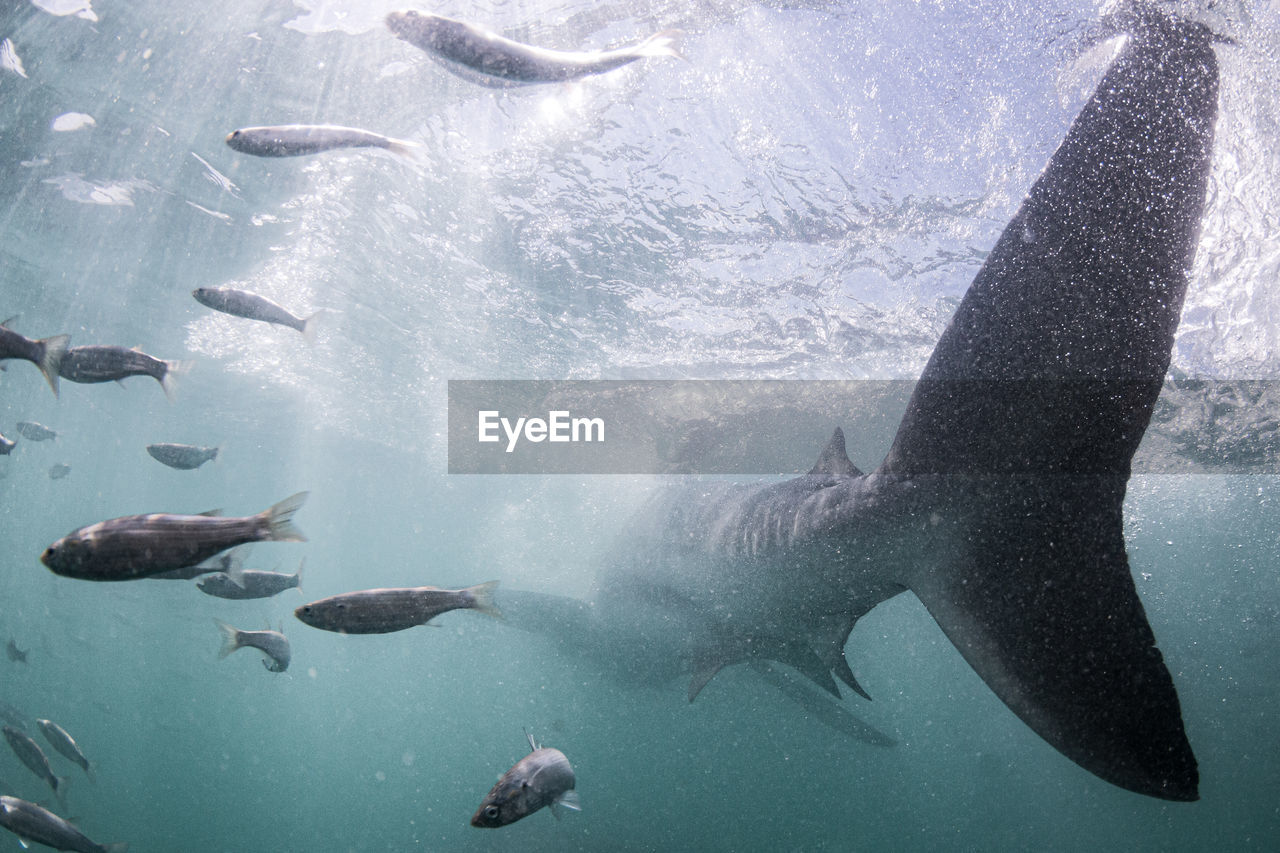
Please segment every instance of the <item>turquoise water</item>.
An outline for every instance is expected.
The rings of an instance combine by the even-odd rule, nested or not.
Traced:
[[[1126,511],[1130,559],[1201,766],[1201,802],[1169,804],[1118,790],[1074,766],[1021,724],[974,674],[913,597],[894,598],[859,622],[846,651],[874,702],[846,702],[899,744],[886,750],[840,738],[739,667],[725,670],[692,706],[682,685],[621,685],[548,643],[472,613],[445,614],[435,627],[367,638],[318,633],[291,617],[302,601],[363,587],[482,582],[587,597],[599,558],[657,482],[646,478],[447,476],[445,380],[485,378],[915,378],[981,261],[1089,93],[1110,55],[1079,47],[1101,10],[1092,3],[675,4],[491,3],[438,9],[541,45],[598,48],[679,26],[687,61],[652,59],[580,84],[495,93],[450,76],[379,23],[398,3],[232,1],[219,7],[155,2],[7,2],[0,25],[23,69],[0,68],[0,314],[30,338],[69,332],[75,344],[119,344],[191,363],[171,403],[147,377],[107,386],[65,383],[56,399],[31,365],[11,361],[0,375],[0,433],[33,419],[60,431],[56,443],[24,442],[0,464],[0,640],[31,650],[26,665],[0,658],[0,700],[69,729],[96,765],[96,785],[56,754],[56,772],[71,776],[67,813],[96,841],[128,841],[134,851],[1271,849],[1280,833],[1276,477],[1147,475],[1132,481]],[[1223,91],[1211,197],[1173,365],[1188,376],[1274,379],[1277,372],[1280,21],[1273,3],[1214,11],[1240,44],[1220,49]],[[291,570],[305,557],[303,592],[251,603],[214,599],[181,582],[97,585],[53,576],[37,557],[58,536],[100,519],[148,511],[254,513],[303,488],[312,494],[297,520],[309,543],[256,545],[250,565]],[[524,727],[573,761],[585,811],[558,822],[544,813],[498,831],[471,829],[467,820],[495,779],[526,752]],[[346,123],[421,143],[416,161],[365,150],[274,161],[241,156],[222,143],[235,127],[296,122]],[[314,347],[292,331],[214,314],[189,296],[196,286],[244,287],[320,319]],[[219,661],[215,617],[247,629],[283,626],[294,647],[288,673],[268,674],[250,650]],[[220,459],[195,472],[164,469],[143,448],[164,441],[223,446]],[[40,781],[0,748],[0,781],[52,805]]]

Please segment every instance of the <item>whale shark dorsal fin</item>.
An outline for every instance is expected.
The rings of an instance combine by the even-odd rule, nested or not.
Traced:
[[[836,427],[830,440],[820,455],[815,465],[809,472],[810,476],[838,479],[862,476],[862,472],[854,466],[847,454],[844,434],[840,427]]]

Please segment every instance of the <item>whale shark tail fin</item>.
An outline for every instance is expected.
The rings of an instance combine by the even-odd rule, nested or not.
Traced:
[[[983,503],[985,519],[967,534],[969,553],[947,569],[924,573],[910,586],[968,662],[1000,698],[1039,735],[1080,766],[1123,788],[1168,800],[1197,800],[1198,768],[1184,731],[1177,695],[1134,586],[1126,558],[1121,517],[1123,483],[1098,482],[1004,490],[995,503]]]
[[[917,385],[882,471],[887,476],[937,484],[949,498],[935,518],[967,520],[945,562],[904,578],[979,675],[1016,714],[1062,753],[1106,780],[1140,793],[1173,800],[1196,800],[1199,773],[1182,725],[1179,701],[1130,575],[1123,537],[1122,504],[1132,463],[1167,372],[1205,202],[1217,105],[1215,38],[1202,24],[1144,20],[1103,79],[970,286]]]

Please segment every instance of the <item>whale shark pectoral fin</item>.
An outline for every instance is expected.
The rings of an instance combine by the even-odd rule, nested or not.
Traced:
[[[1141,794],[1187,802],[1198,798],[1198,768],[1184,731],[1178,698],[1129,572],[1121,520],[1124,481],[1112,477],[1065,478],[1053,484],[1031,477],[1015,488],[1006,480],[986,482],[965,496],[982,520],[966,535],[967,551],[950,565],[922,572],[910,586],[983,681],[1033,730],[1070,759],[1109,782]]]
[[[873,699],[857,681],[842,650],[838,656],[834,659],[832,669],[837,677],[857,694],[870,701]]]
[[[838,699],[842,698],[835,680],[831,673],[831,667],[807,644],[788,643],[781,646],[774,653],[761,655],[789,665],[802,674],[820,688]]]
[[[836,427],[832,437],[820,455],[816,463],[809,473],[810,476],[837,479],[864,476],[853,464],[847,454],[845,437],[841,428]]]
[[[813,718],[836,731],[862,742],[878,746],[893,746],[897,743],[893,738],[881,732],[853,713],[840,701],[836,701],[821,693],[805,680],[781,667],[776,666],[767,661],[757,660],[749,661],[749,666],[768,684],[799,705]]]

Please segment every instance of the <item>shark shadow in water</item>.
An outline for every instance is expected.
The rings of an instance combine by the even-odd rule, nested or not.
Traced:
[[[503,592],[499,602],[515,626],[541,631],[645,681],[690,676],[690,700],[726,664],[781,661],[838,696],[834,676],[860,692],[843,652],[856,621],[881,601],[908,590],[915,593],[968,662],[1013,712],[1068,758],[1113,784],[1150,796],[1182,801],[1198,799],[1198,767],[1185,734],[1179,701],[1129,572],[1121,513],[1132,458],[1150,419],[1169,361],[1204,207],[1217,105],[1217,66],[1212,33],[1200,25],[1158,18],[1141,20],[980,270],[923,372],[887,457],[875,471],[864,475],[848,460],[839,430],[809,474],[780,484],[687,484],[654,501],[626,534],[589,603],[529,593]]]

